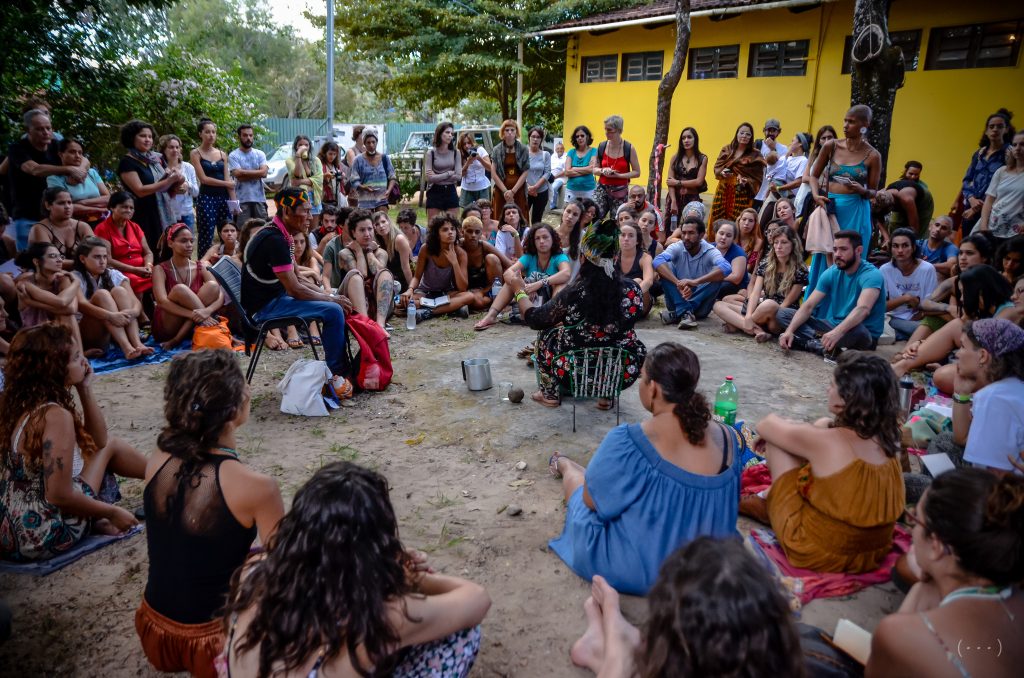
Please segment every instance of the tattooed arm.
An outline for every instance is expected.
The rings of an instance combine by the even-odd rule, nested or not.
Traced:
[[[72,482],[73,451],[76,443],[74,423],[71,413],[60,407],[49,407],[43,417],[42,456],[46,500],[65,513],[84,517],[109,520],[118,530],[124,530],[138,522],[127,510],[92,498],[76,490]]]

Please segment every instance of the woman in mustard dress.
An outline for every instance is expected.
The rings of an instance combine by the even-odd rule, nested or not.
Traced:
[[[821,572],[863,573],[877,568],[891,548],[895,522],[905,509],[904,485],[898,454],[901,446],[897,378],[886,360],[876,355],[849,350],[840,357],[828,393],[828,407],[836,418],[821,420],[812,425],[770,415],[757,424],[757,431],[764,443],[773,483],[767,498],[767,513],[778,541],[793,566]]]

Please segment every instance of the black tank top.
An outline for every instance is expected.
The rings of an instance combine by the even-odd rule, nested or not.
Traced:
[[[200,465],[190,479],[180,483],[178,477],[182,464],[180,459],[171,457],[145,486],[144,499],[149,565],[149,575],[144,598],[155,611],[180,624],[201,624],[211,621],[225,602],[233,573],[244,561],[257,534],[256,525],[246,528],[239,524],[226,505],[219,481],[219,468],[222,463],[236,461],[228,456],[214,456]]]
[[[641,265],[642,256],[644,251],[645,250],[639,249],[636,252],[632,266],[629,271],[623,273],[623,277],[630,279],[643,278],[643,271]],[[620,256],[619,267],[621,271],[621,254]]]

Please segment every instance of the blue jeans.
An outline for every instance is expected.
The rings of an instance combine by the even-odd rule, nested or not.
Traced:
[[[913,333],[919,325],[919,321],[903,319],[895,317],[891,317],[888,322],[895,332],[897,341],[903,341],[908,339]]]
[[[322,322],[321,339],[327,365],[334,375],[347,376],[347,358],[345,348],[346,335],[344,313],[340,305],[332,302],[296,300],[285,293],[265,305],[253,318],[258,322],[264,322],[272,319],[292,316],[301,317],[308,320],[317,319]]]
[[[17,219],[12,221],[12,225],[18,253],[28,248],[28,239],[31,228],[39,220],[27,219]]]
[[[183,215],[178,215],[178,221],[187,225],[190,231],[195,232],[195,218],[194,214],[187,214]],[[205,255],[205,252],[199,254],[199,258]]]
[[[669,312],[678,317],[686,312],[690,312],[698,319],[706,318],[710,313],[716,300],[717,295],[722,283],[720,282],[705,283],[697,287],[689,300],[683,298],[678,288],[666,280],[662,280],[661,285],[665,295],[665,302]]]
[[[836,328],[830,323],[810,316],[805,323],[795,330],[793,347],[799,350],[805,350],[806,342],[816,338]],[[874,350],[878,340],[871,336],[865,325],[861,323],[850,330],[838,341],[838,347],[859,350]],[[797,309],[787,308],[782,308],[777,311],[776,319],[783,328],[787,330],[792,321]]]

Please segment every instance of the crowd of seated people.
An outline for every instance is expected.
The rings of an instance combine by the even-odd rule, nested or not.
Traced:
[[[275,481],[239,460],[235,432],[248,420],[250,392],[230,351],[199,351],[173,361],[164,389],[166,425],[149,460],[106,431],[87,359],[115,348],[131,361],[155,352],[142,339],[147,330],[164,349],[180,345],[198,327],[216,325],[226,300],[208,267],[227,257],[242,270],[241,311],[258,321],[293,315],[315,320],[308,341],[322,343],[335,394],[347,393],[346,317],[363,313],[390,334],[392,313],[414,305],[417,320],[482,312],[476,330],[495,326],[504,313],[538,333],[530,349],[540,387],[531,399],[544,407],[559,407],[579,350],[621,349],[623,389],[635,384],[648,419],[612,429],[585,467],[556,452],[549,461],[567,505],[564,527],[550,547],[577,575],[592,582],[585,635],[571,648],[572,661],[601,675],[659,675],[682,666],[696,675],[729,675],[753,663],[787,676],[805,671],[792,619],[766,572],[734,540],[740,510],[771,525],[790,564],[824,573],[868,573],[892,550],[894,529],[911,498],[916,584],[898,612],[880,625],[868,675],[903,665],[909,672],[999,674],[984,658],[954,658],[946,646],[966,633],[1019,633],[1021,487],[1024,384],[1024,249],[1016,185],[1024,160],[1024,141],[1001,112],[987,121],[1001,127],[972,160],[957,214],[929,218],[931,194],[915,161],[887,189],[879,185],[880,155],[866,142],[871,110],[855,105],[846,115],[841,139],[797,134],[787,149],[772,118],[759,139],[745,122],[713,166],[720,185],[710,212],[701,200],[708,163],[693,128],[685,128],[670,176],[671,199],[665,211],[636,184],[636,147],[622,139],[622,118],[606,120],[608,140],[594,150],[589,130],[578,127],[565,167],[568,195],[555,224],[541,220],[550,205],[542,129],[531,129],[526,147],[507,123],[490,169],[498,193],[479,188],[459,205],[455,189],[479,154],[470,141],[455,149],[452,125],[439,124],[430,157],[432,219],[422,228],[413,210],[401,210],[394,224],[381,198],[392,180],[389,163],[371,153],[375,132],[359,158],[360,209],[322,182],[308,139],[296,139],[292,186],[274,196],[274,215],[234,221],[226,195],[254,176],[232,171],[209,120],[201,122],[199,213],[204,248],[196,251],[194,222],[179,211],[193,189],[173,138],[151,152],[156,130],[140,120],[124,126],[123,191],[105,187],[76,139],[44,144],[50,165],[14,154],[15,174],[46,168],[35,209],[22,208],[1,252],[14,256],[23,274],[0,279],[0,332],[15,309],[20,333],[0,339],[6,360],[0,412],[4,481],[0,504],[0,556],[33,561],[65,553],[90,532],[123,533],[139,520],[112,502],[112,474],[143,479],[150,573],[135,623],[146,658],[161,671],[322,674],[372,671],[407,676],[440,662],[444,675],[465,675],[473,665],[490,599],[476,583],[435,573],[424,556],[403,548],[384,477],[349,463],[326,465],[301,488],[287,514]],[[712,312],[731,330],[825,356],[836,363],[826,397],[830,418],[804,424],[770,414],[755,426],[773,483],[765,497],[739,497],[743,437],[714,420],[700,391],[698,355],[676,343],[645,347],[634,326],[651,312],[659,293],[666,297],[662,321],[693,330]],[[932,441],[959,468],[915,487],[901,472],[897,377],[923,368],[952,399],[952,431]],[[838,214],[831,250],[804,260],[808,211],[833,206]],[[641,630],[628,625],[619,610],[618,593],[650,595],[651,616]],[[906,343],[892,364],[873,353],[887,325]],[[48,114],[28,114],[26,142],[51,139]],[[270,348],[303,348],[303,336],[292,326],[267,339]],[[975,164],[999,159],[1004,163],[983,188]],[[722,639],[747,639],[740,652],[723,652]],[[314,596],[294,581],[328,582]],[[754,600],[759,614],[737,614]]]

